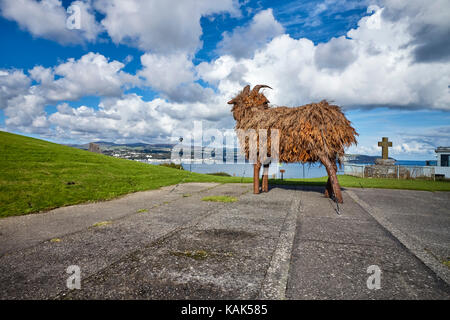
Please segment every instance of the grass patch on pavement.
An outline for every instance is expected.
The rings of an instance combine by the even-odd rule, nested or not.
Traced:
[[[195,251],[185,250],[187,251],[179,252],[171,252],[172,255],[177,256],[183,256],[191,258],[197,260],[202,260],[206,259],[209,255],[207,251],[203,250],[193,250]]]
[[[237,200],[237,198],[229,196],[208,196],[203,198],[202,197],[202,201],[220,202],[224,202],[227,203],[232,202],[236,202]]]
[[[92,227],[100,227],[108,225],[112,223],[111,221],[100,221],[102,222],[98,222],[92,225]]]

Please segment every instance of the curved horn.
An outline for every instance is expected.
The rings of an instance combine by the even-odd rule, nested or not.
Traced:
[[[248,95],[250,91],[250,85],[248,85],[244,87],[243,92],[243,93]]]
[[[273,89],[269,86],[265,85],[257,85],[253,88],[252,93],[256,93],[254,94],[258,93],[261,88],[266,88]]]

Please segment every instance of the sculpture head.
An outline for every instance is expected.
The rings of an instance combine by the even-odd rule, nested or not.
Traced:
[[[232,104],[233,106],[231,111],[234,112],[238,108],[248,109],[255,108],[264,108],[262,109],[268,108],[268,104],[270,101],[263,94],[258,91],[263,88],[267,88],[272,89],[272,88],[266,85],[256,85],[251,91],[248,84],[237,96],[228,102],[228,104]]]

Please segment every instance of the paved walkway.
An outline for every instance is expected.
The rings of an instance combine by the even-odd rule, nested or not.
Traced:
[[[341,207],[342,215],[337,216],[332,202],[321,195],[321,188],[272,188],[268,194],[252,195],[250,184],[233,184],[189,183],[153,191],[136,193],[111,201],[60,208],[46,213],[0,219],[0,299],[46,298],[69,299],[101,299],[116,298],[141,299],[280,299],[423,298],[450,299],[449,286],[374,219],[372,210],[375,203],[361,205],[364,197],[355,189],[344,191],[345,203]],[[78,265],[81,271],[81,290],[70,290],[66,288],[67,266]],[[366,280],[371,275],[366,272],[369,265],[378,265],[381,270],[381,290],[367,290]],[[232,203],[204,202],[202,198],[211,195],[227,195],[237,197],[239,201]]]
[[[450,196],[450,192],[435,192],[400,190],[372,189],[354,189],[348,191],[349,196],[359,204],[398,239],[411,251],[448,283],[450,283]]]
[[[360,191],[356,189],[344,190],[344,204],[340,206],[341,216],[335,213],[335,205],[330,201],[324,201],[318,189],[300,188],[300,200],[302,204],[302,212],[298,219],[295,243],[292,254],[291,271],[286,296],[291,299],[450,299],[449,286],[438,277],[388,231],[374,219],[372,215],[360,205],[360,199],[354,200],[349,194]],[[367,281],[372,274],[367,272],[368,266],[377,265],[381,271],[380,289],[368,290]],[[377,189],[364,189],[364,199],[375,199],[378,193]],[[401,206],[403,197],[400,193],[391,203],[391,207]],[[432,200],[436,196],[443,196],[430,194]],[[376,206],[378,202],[374,201],[372,205]],[[447,236],[450,231],[447,227]]]

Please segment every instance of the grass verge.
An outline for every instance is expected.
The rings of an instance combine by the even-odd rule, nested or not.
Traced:
[[[434,191],[450,191],[450,181],[439,181],[415,179],[400,179],[378,178],[362,178],[345,175],[339,175],[338,178],[339,182],[342,187],[365,188],[401,189],[411,190]],[[327,177],[320,177],[322,178],[298,179],[286,179],[282,181],[278,179],[269,179],[269,184],[292,185],[326,186]]]

